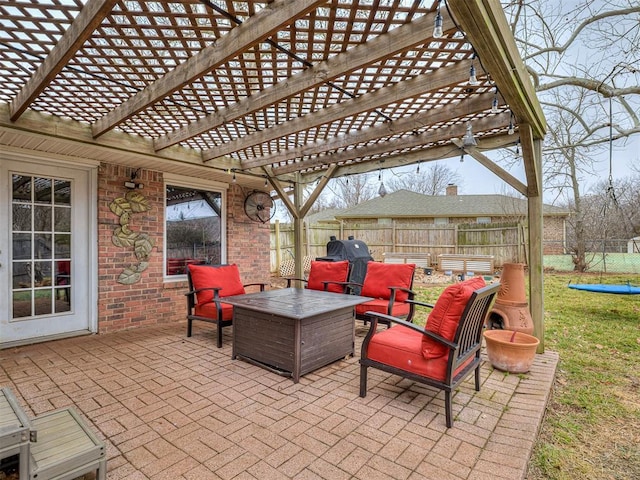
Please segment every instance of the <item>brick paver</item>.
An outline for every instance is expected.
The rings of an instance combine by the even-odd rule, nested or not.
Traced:
[[[376,370],[370,370],[368,397],[360,399],[358,357],[343,360],[302,377],[300,384],[239,360],[231,360],[231,330],[226,331],[223,348],[216,349],[213,330],[201,325],[190,339],[185,336],[185,324],[146,327],[134,330],[62,340],[0,351],[0,385],[11,387],[31,417],[60,407],[75,406],[107,443],[108,479],[260,479],[430,479],[523,479],[549,396],[558,360],[554,352],[538,355],[529,374],[512,376],[492,369],[487,362],[482,369],[482,391],[475,393],[471,377],[454,395],[454,428],[445,429],[443,393]],[[357,326],[357,350],[366,330]]]

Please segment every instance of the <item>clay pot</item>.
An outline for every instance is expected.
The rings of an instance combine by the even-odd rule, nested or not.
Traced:
[[[483,332],[485,338],[487,355],[494,368],[511,373],[524,373],[528,372],[533,362],[539,341],[536,337],[521,332],[505,330],[487,330]]]

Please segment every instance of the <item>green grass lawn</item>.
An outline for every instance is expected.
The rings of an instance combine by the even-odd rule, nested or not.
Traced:
[[[558,352],[560,359],[554,389],[529,467],[528,480],[564,479],[640,479],[640,295],[614,295],[584,292],[567,288],[568,283],[627,283],[640,284],[640,275],[579,275],[570,274],[545,274],[544,302],[545,314],[545,349]],[[442,287],[420,288],[420,300],[434,302]]]
[[[640,479],[640,295],[613,295],[576,291],[566,287],[569,282],[621,284],[629,280],[635,284],[640,284],[640,277],[621,275],[594,276],[558,275],[546,274],[545,279],[545,345],[547,349],[557,351],[560,357],[554,392],[531,462],[529,479]]]

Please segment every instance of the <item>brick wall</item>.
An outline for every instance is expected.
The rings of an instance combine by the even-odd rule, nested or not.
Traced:
[[[117,198],[125,196],[129,190],[124,186],[124,182],[130,179],[134,168],[105,164],[99,168],[98,183],[98,327],[99,333],[151,324],[185,321],[186,301],[184,294],[187,290],[187,281],[163,281],[164,182],[162,172],[138,171],[136,181],[144,185],[140,192],[149,204],[146,212],[131,214],[128,226],[134,232],[147,234],[155,243],[148,261],[148,268],[142,272],[139,281],[130,285],[124,285],[118,282],[118,278],[125,268],[139,263],[133,248],[115,246],[111,240],[116,228],[120,226],[120,217],[111,211],[109,205]],[[244,282],[269,281],[269,226],[256,223],[245,217],[243,207],[244,196],[241,187],[233,186],[228,192],[227,246],[229,263],[238,263]]]
[[[231,185],[228,191],[227,200],[227,263],[235,263],[239,266],[243,283],[254,283],[259,282],[268,283],[270,275],[270,228],[268,223],[264,224],[250,220],[244,212],[244,201],[247,193],[239,185]]]

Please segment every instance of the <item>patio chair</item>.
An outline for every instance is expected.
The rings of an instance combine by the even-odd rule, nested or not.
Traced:
[[[329,291],[337,293],[345,293],[346,286],[350,270],[350,262],[347,260],[333,262],[321,261],[312,261],[308,279],[292,278],[294,277],[287,278],[287,288],[290,288],[292,281],[303,281],[308,289]]]
[[[360,296],[373,297],[373,300],[357,305],[355,309],[355,318],[368,323],[369,319],[366,313],[372,311],[404,319],[411,322],[413,318],[415,308],[413,303],[406,301],[415,299],[415,293],[412,289],[415,269],[415,264],[393,264],[371,261],[367,265],[367,271],[362,284],[349,282],[347,287],[360,286]],[[378,319],[379,323],[390,325],[385,319]]]
[[[440,389],[445,391],[445,411],[447,428],[453,427],[452,393],[471,372],[475,372],[475,390],[480,391],[480,379],[482,332],[484,323],[500,284],[496,283],[486,286],[483,277],[476,277],[447,287],[434,305],[412,301],[416,304],[432,308],[424,328],[394,317],[369,311],[370,327],[362,345],[360,364],[360,396],[365,398],[367,391],[367,369],[371,367]],[[377,331],[377,324],[381,319],[394,324],[393,328]]]
[[[187,265],[187,275],[189,290],[186,294],[187,298],[187,338],[192,336],[192,322],[196,320],[215,323],[217,327],[217,348],[222,347],[222,328],[232,324],[233,310],[232,306],[223,302],[224,297],[246,293],[245,287],[259,287],[260,291],[264,291],[265,283],[242,284],[239,271],[237,265],[192,265]]]

